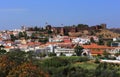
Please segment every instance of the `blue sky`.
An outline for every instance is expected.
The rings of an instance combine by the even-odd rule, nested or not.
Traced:
[[[21,28],[20,27],[21,25],[32,26],[45,26],[46,21],[49,24],[56,26],[61,26],[61,24],[66,25],[70,25],[82,23],[83,24],[87,24],[91,26],[103,23],[105,23],[109,26],[107,27],[119,27],[120,23],[120,0],[0,0],[0,30],[7,29]]]

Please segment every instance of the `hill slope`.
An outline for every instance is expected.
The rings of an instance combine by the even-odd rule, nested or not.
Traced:
[[[120,37],[120,34],[118,33],[113,32],[109,30],[102,30],[96,33],[97,36],[102,36],[104,38],[109,38]]]

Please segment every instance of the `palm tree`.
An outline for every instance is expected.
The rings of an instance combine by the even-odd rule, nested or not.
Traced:
[[[74,49],[75,49],[75,52],[77,56],[81,56],[81,54],[83,51],[81,50],[85,49],[81,46],[77,45]]]

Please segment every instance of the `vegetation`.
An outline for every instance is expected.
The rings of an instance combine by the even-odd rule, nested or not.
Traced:
[[[16,36],[15,36],[12,34],[10,35],[11,41],[15,41],[17,39]]]
[[[34,63],[32,57],[31,59],[32,55],[29,53],[28,53],[21,51],[12,51],[8,53],[7,52],[4,54],[0,55],[0,77],[49,77],[48,73],[45,72],[36,65]]]
[[[100,63],[100,61],[97,57],[95,60],[95,63]]]
[[[0,55],[0,77],[119,77],[120,75],[120,65],[116,64],[100,63],[98,57],[94,62],[87,57],[77,56],[73,56],[69,57],[65,56],[56,57],[54,53],[49,53],[54,57],[51,57],[39,59],[36,58],[37,55],[34,55],[34,52],[27,52],[16,50],[16,51],[4,52],[4,53]],[[0,52],[2,50],[2,46],[1,45],[1,49]],[[103,55],[107,55],[107,53],[106,53]]]
[[[119,33],[115,33],[109,30],[101,30],[101,31],[96,33],[97,36],[102,36],[102,38],[110,38],[119,37],[120,35]]]
[[[111,64],[105,63],[101,63],[101,65],[100,63],[96,69],[95,73],[96,77],[120,77],[120,66],[116,64]]]
[[[109,46],[110,48],[112,41],[107,41],[107,46]]]
[[[104,42],[102,38],[99,38],[98,45],[104,45]]]
[[[43,43],[47,43],[49,39],[46,37],[45,38],[41,38],[40,37],[39,42]]]
[[[81,50],[85,49],[81,46],[77,45],[75,48],[75,52],[77,56],[81,56],[81,55],[83,51]]]
[[[105,59],[109,59],[110,57],[110,53],[109,53],[106,51],[105,50],[103,54]]]
[[[53,53],[52,52],[48,53],[48,55],[49,57],[56,56],[56,53]]]
[[[88,28],[89,26],[85,24],[78,24],[77,26],[80,28]]]
[[[90,40],[92,43],[95,43],[95,41],[93,37],[91,37]]]

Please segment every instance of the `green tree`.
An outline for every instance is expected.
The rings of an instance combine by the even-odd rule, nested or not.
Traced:
[[[99,58],[96,58],[95,61],[95,63],[100,63],[100,62]]]
[[[91,30],[93,31],[90,31],[90,35],[95,35],[95,31]]]
[[[100,38],[98,42],[98,45],[104,45],[104,42],[102,38]]]
[[[6,55],[1,55],[0,58],[0,77],[7,77],[7,76],[11,69],[15,67],[16,65],[14,61],[9,60],[9,57]]]
[[[111,54],[106,51],[105,50],[103,54],[105,58],[109,59],[109,57]]]
[[[50,30],[47,31],[48,34],[52,34],[52,31]]]
[[[120,51],[114,54],[114,55],[118,57],[120,55]]]
[[[46,67],[52,67],[59,68],[57,67],[67,66],[69,63],[69,61],[63,58],[57,57],[53,57],[48,59],[47,59],[43,61],[43,65]]]
[[[52,52],[48,53],[48,55],[49,57],[56,56],[56,53]]]
[[[90,40],[92,43],[95,43],[95,41],[93,37],[91,37]]]
[[[6,50],[2,49],[1,51],[0,49],[0,55],[6,54]]]
[[[78,24],[77,26],[80,28],[88,28],[89,26],[85,24]]]
[[[23,32],[24,38],[27,39],[28,39],[27,33],[25,32]]]
[[[5,47],[3,45],[0,45],[0,50],[1,50]]]
[[[110,48],[112,41],[107,41],[107,46],[109,46]]]
[[[32,33],[31,38],[31,39],[35,39],[35,33]]]
[[[108,63],[102,63],[100,64],[99,64],[95,71],[95,77],[119,77],[120,75],[120,73],[117,72],[120,72],[118,67],[116,67],[112,64]]]
[[[61,52],[60,55],[61,56],[67,56],[65,54]]]
[[[30,63],[24,63],[12,69],[9,73],[7,77],[49,77],[48,73],[46,73],[42,70],[40,69],[36,66],[29,62]]]
[[[19,32],[18,36],[19,38],[24,37],[24,36],[23,32]]]
[[[38,57],[42,57],[41,58],[46,56],[46,53],[44,52],[42,52],[38,54]]]
[[[16,39],[16,37],[12,34],[10,35],[11,41],[15,41]]]
[[[6,53],[6,50],[4,50],[4,46],[2,44],[0,47],[0,55],[2,55]]]
[[[36,25],[34,28],[34,31],[39,31],[40,30]]]
[[[83,51],[81,50],[85,49],[81,46],[79,46],[77,45],[74,49],[77,56],[81,56],[81,54]]]
[[[39,42],[45,43],[48,42],[48,37],[44,37],[46,38],[41,38],[40,37]]]
[[[18,64],[20,64],[26,61],[27,61],[26,52],[22,51],[12,51],[8,53],[7,54],[9,58],[9,60],[13,61],[11,60],[13,60]]]

